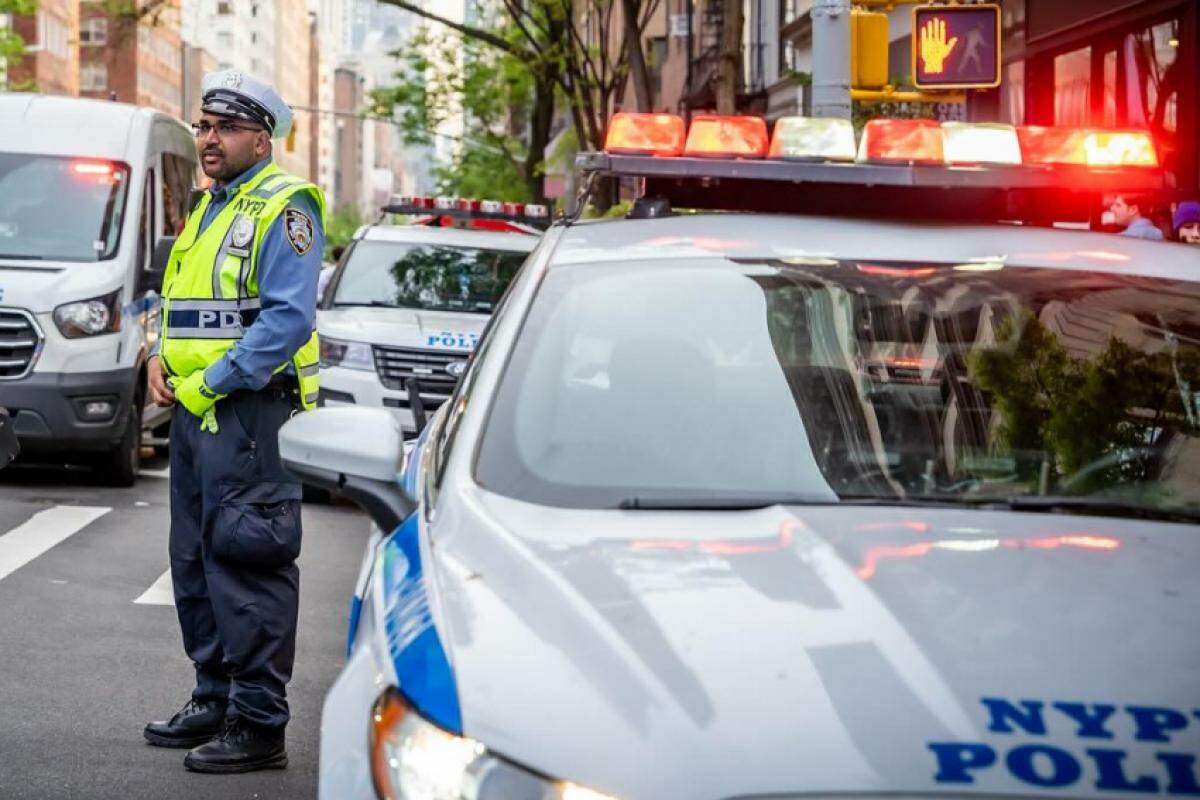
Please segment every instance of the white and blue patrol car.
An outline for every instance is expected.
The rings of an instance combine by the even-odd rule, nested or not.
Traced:
[[[670,195],[655,198],[648,218],[552,226],[513,283],[450,401],[430,421],[405,460],[398,421],[373,409],[324,409],[292,419],[280,434],[284,461],[301,476],[337,486],[380,524],[366,554],[351,614],[348,663],[327,696],[321,730],[321,798],[632,800],[899,796],[1125,798],[1200,794],[1200,581],[1200,280],[1195,253],[1184,246],[1035,226],[792,214],[664,214]],[[907,164],[869,177],[907,187],[935,176]],[[680,161],[678,183],[693,207],[704,203],[685,179],[722,168]],[[981,178],[969,202],[991,202]]]
[[[361,227],[351,242],[329,284],[318,310],[318,331],[322,346],[321,401],[323,406],[362,405],[390,410],[411,434],[449,397],[499,298],[537,241],[537,235],[425,225],[375,225]]]

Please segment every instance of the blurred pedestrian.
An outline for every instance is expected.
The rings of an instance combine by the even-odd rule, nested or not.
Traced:
[[[1164,240],[1163,232],[1150,218],[1152,211],[1152,199],[1149,195],[1135,194],[1119,194],[1114,197],[1109,207],[1114,223],[1122,229],[1119,235],[1150,240]]]
[[[1200,201],[1184,201],[1179,204],[1173,216],[1172,229],[1176,240],[1188,244],[1200,245]]]

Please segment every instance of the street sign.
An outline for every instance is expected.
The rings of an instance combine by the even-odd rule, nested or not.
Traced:
[[[1001,8],[997,5],[917,6],[912,11],[912,72],[914,85],[921,89],[948,89],[993,88],[1001,83]]]

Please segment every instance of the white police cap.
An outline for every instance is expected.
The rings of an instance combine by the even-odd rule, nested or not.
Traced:
[[[290,133],[292,122],[292,111],[272,86],[238,70],[224,70],[205,74],[202,84],[202,112],[246,120],[265,126],[273,138],[284,138]]]

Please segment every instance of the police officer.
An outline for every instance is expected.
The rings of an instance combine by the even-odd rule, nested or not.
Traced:
[[[159,405],[174,404],[170,444],[171,521],[169,547],[175,599],[185,650],[195,666],[196,684],[188,703],[167,721],[148,723],[143,735],[153,745],[191,749],[183,763],[194,771],[229,773],[287,766],[284,731],[290,715],[285,691],[293,669],[298,607],[301,485],[281,468],[277,431],[294,412],[316,405],[318,348],[314,325],[317,283],[324,243],[325,200],[317,186],[282,171],[272,160],[272,139],[288,135],[292,113],[272,87],[234,70],[206,75],[202,88],[202,117],[193,127],[202,168],[214,182],[197,202],[172,250],[163,281],[163,333],[149,370],[150,394]]]

